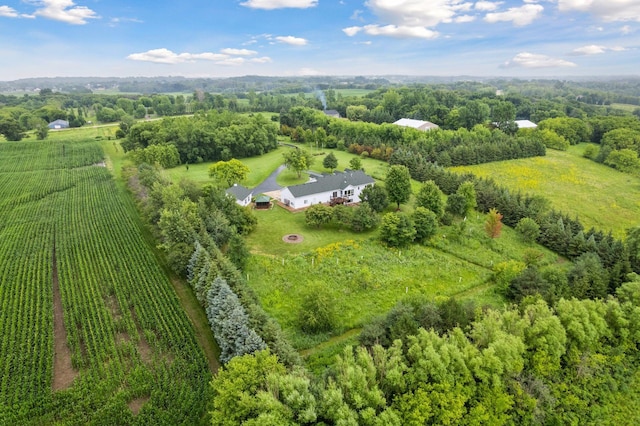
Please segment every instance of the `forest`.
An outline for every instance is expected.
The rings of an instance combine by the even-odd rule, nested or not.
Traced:
[[[21,265],[15,283],[1,285],[0,302],[16,315],[4,321],[3,348],[31,344],[8,324],[28,321],[28,312],[19,308],[16,288],[23,284],[50,313],[55,302],[43,286],[49,280],[79,284],[61,294],[66,325],[88,323],[66,337],[81,378],[68,391],[48,391],[52,367],[46,359],[23,367],[18,354],[0,364],[5,371],[28,368],[33,385],[5,379],[0,388],[0,420],[33,423],[94,421],[90,408],[72,415],[69,403],[93,391],[90,376],[105,387],[86,400],[93,406],[105,403],[105,415],[128,422],[169,421],[217,424],[341,424],[345,425],[468,424],[635,424],[640,420],[640,223],[620,234],[584,225],[579,212],[558,210],[546,196],[452,167],[536,160],[557,151],[626,177],[630,186],[640,183],[640,95],[636,81],[518,81],[402,82],[356,80],[348,89],[331,80],[275,81],[256,79],[248,90],[210,93],[197,86],[182,94],[100,94],[43,90],[34,95],[0,97],[0,152],[12,158],[34,156],[34,163],[8,163],[1,213],[13,225],[0,230],[14,241],[25,231],[8,202],[16,197],[45,211],[59,203],[73,215],[38,219],[44,234],[38,242],[38,275],[34,277]],[[240,206],[224,192],[231,183],[214,171],[246,163],[239,176],[244,183],[262,165],[260,181],[283,163],[287,182],[302,183],[301,171],[366,170],[377,180],[356,206],[313,205],[304,212],[290,213],[276,205],[267,213]],[[178,331],[186,319],[177,299],[156,300],[156,294],[172,294],[167,278],[192,294],[219,348],[220,368],[205,374],[205,362],[190,326]],[[113,260],[106,277],[74,245],[81,238],[94,238],[101,255]],[[129,277],[160,276],[146,291],[162,309],[154,313]],[[281,252],[280,229],[297,229],[310,239]],[[180,373],[179,398],[163,387],[166,379],[189,362],[193,380]],[[392,124],[400,118],[429,120],[440,128],[425,132]],[[54,176],[31,193],[10,176]],[[116,244],[145,260],[122,269]],[[50,359],[54,337],[49,330],[34,344]],[[50,131],[43,128],[54,119],[68,119],[72,130]],[[105,231],[113,219],[119,224],[108,238],[93,232],[92,220]],[[210,170],[204,186],[189,178],[199,169]],[[18,402],[17,395],[24,386],[33,388],[28,402]],[[515,120],[532,120],[536,129],[519,129]],[[47,267],[46,253],[53,253],[57,276]],[[76,142],[64,139],[85,131],[92,135]],[[606,206],[604,220],[615,221],[614,207]],[[130,404],[141,397],[144,408],[134,412]],[[48,330],[54,325],[42,318],[36,327]],[[163,378],[155,386],[145,384],[151,376]],[[337,110],[343,118],[328,117],[326,109]],[[113,170],[98,167],[103,157]],[[93,123],[108,124],[104,134]],[[0,268],[15,268],[7,258]],[[16,255],[20,265],[30,261]]]

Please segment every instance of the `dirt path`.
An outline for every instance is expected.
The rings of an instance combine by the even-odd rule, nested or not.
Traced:
[[[182,305],[194,328],[196,338],[207,359],[210,371],[215,374],[220,366],[218,359],[220,352],[211,330],[204,310],[199,303],[194,294],[185,282],[174,276],[171,276],[171,282]]]
[[[52,385],[53,391],[63,390],[70,386],[78,373],[73,367],[71,361],[71,352],[67,343],[67,335],[63,320],[63,309],[59,285],[56,256],[55,241],[54,242],[52,261],[53,299],[54,309],[54,352],[53,375],[53,381]]]
[[[356,336],[363,330],[360,328],[355,328],[348,331],[339,336],[335,336],[324,342],[318,345],[311,348],[300,351],[300,355],[304,358],[323,350],[329,347],[336,345],[341,344],[355,336]]]

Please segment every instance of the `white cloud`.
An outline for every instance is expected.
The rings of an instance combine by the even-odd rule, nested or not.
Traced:
[[[231,56],[224,54],[207,52],[195,54],[191,53],[183,53],[177,54],[172,51],[165,48],[159,48],[140,53],[134,53],[127,56],[127,59],[139,61],[170,64],[174,64],[188,62],[192,62],[196,60],[225,61],[229,60]]]
[[[228,57],[230,58],[223,59],[215,62],[219,65],[230,66],[238,66],[244,64],[246,61],[246,59],[241,57],[232,57],[234,58]]]
[[[4,5],[0,7],[0,17],[16,18],[19,16],[16,10],[8,6]]]
[[[361,27],[349,27],[342,30],[347,36],[353,36],[362,31],[367,34],[373,36],[387,36],[399,38],[414,38],[433,39],[438,37],[439,33],[420,26],[415,27],[407,26],[385,25],[387,26],[373,25],[368,25]]]
[[[502,68],[513,68],[517,67],[530,68],[543,68],[566,67],[573,67],[577,64],[568,61],[544,55],[528,53],[529,52],[523,52],[516,55],[515,57],[501,65]]]
[[[364,27],[365,32],[370,35],[383,35],[402,38],[421,38],[432,39],[438,37],[438,32],[430,30],[424,27],[416,26],[417,27],[409,26],[402,26],[388,25],[384,26],[372,25],[368,25]]]
[[[71,0],[43,0],[37,3],[38,5],[43,6],[35,11],[34,15],[75,25],[82,25],[86,24],[88,19],[96,19],[100,17],[92,10],[84,6],[75,6],[75,3]]]
[[[589,46],[585,46],[578,48],[574,49],[571,53],[573,55],[592,55],[605,53],[606,49],[604,46],[596,45],[587,45]]]
[[[635,21],[640,22],[640,2],[636,0],[558,0],[558,4],[559,10],[564,12],[577,11],[589,13],[607,22],[618,21]]]
[[[221,50],[222,55],[223,54],[238,56],[251,56],[256,54],[259,53],[253,50],[229,48],[225,48]]]
[[[626,48],[620,46],[608,47],[603,46],[599,45],[589,45],[574,49],[571,53],[571,55],[579,56],[584,55],[593,55],[600,54],[604,53],[608,51],[613,51],[617,52],[626,50]]]
[[[363,21],[363,18],[361,16],[363,12],[362,10],[356,9],[353,13],[350,18],[351,20],[362,21]]]
[[[145,22],[136,18],[122,18],[114,17],[116,18],[111,18],[108,25],[111,27],[117,27],[119,24],[124,23],[141,23]]]
[[[460,0],[432,0],[428,1],[420,0],[369,0],[366,4],[369,8],[385,22],[401,27],[432,27],[442,23],[448,23],[453,22],[455,17],[460,13],[468,11],[473,7],[473,3]]]
[[[299,46],[303,46],[309,43],[307,39],[291,36],[278,36],[274,39],[282,43],[292,45]]]
[[[346,35],[350,37],[354,36],[358,33],[363,30],[363,27],[353,26],[354,27],[349,27],[345,28],[342,30]]]
[[[496,10],[503,2],[502,2],[479,1],[475,3],[474,8],[475,10],[490,12]]]
[[[475,21],[476,17],[472,15],[461,15],[457,17],[454,20],[455,23],[465,23]]]
[[[485,16],[484,21],[491,23],[501,22],[503,21],[507,22],[511,21],[516,26],[523,26],[531,24],[541,14],[544,9],[542,5],[526,4],[520,7],[509,8],[507,11],[503,12],[489,13]]]
[[[317,6],[319,0],[248,0],[245,2],[241,3],[241,5],[249,8],[270,10],[284,8],[308,8]]]
[[[256,63],[268,63],[272,62],[272,59],[270,57],[266,57],[266,56],[264,57],[257,58],[253,58],[249,61],[251,62]]]
[[[624,26],[620,28],[620,32],[625,35],[629,34],[633,32],[633,29],[628,25],[624,25]]]

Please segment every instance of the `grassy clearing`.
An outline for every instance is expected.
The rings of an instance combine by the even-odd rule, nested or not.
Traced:
[[[373,92],[373,90],[367,89],[335,89],[336,94],[339,94],[346,97],[346,96],[357,97],[362,97],[368,94]]]
[[[253,254],[247,269],[249,284],[256,292],[265,310],[277,319],[295,346],[301,350],[323,344],[307,353],[319,358],[313,362],[319,362],[325,352],[335,352],[340,347],[326,347],[325,342],[331,339],[331,335],[308,336],[300,331],[297,319],[305,293],[310,286],[321,285],[333,296],[338,317],[335,335],[360,327],[373,317],[385,313],[401,299],[421,295],[436,300],[454,296],[463,299],[471,299],[482,305],[499,305],[505,302],[493,289],[490,280],[494,264],[510,260],[520,260],[524,250],[531,247],[521,242],[514,231],[505,227],[500,238],[491,240],[484,235],[483,227],[485,216],[479,214],[460,224],[441,228],[429,247],[415,246],[401,250],[388,249],[377,241],[377,232],[362,235],[329,227],[318,230],[305,226],[303,213],[291,213],[279,207],[269,211],[258,211],[258,229],[247,238]],[[541,264],[549,264],[557,261],[556,255],[536,245],[542,257]],[[282,236],[289,233],[300,233],[304,238],[304,242],[297,244],[284,243]]]
[[[611,105],[612,108],[619,109],[629,112],[632,112],[639,108],[640,108],[640,106],[631,104],[613,103]]]
[[[572,146],[567,152],[548,150],[546,156],[485,164],[481,165],[451,168],[458,172],[470,172],[483,177],[490,177],[510,189],[542,195],[550,200],[554,208],[579,217],[586,228],[594,227],[606,231],[612,231],[615,236],[622,237],[626,229],[640,224],[640,178],[623,173],[580,156],[587,144]]]

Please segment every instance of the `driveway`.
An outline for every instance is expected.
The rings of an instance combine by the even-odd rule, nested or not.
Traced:
[[[283,188],[277,184],[276,179],[279,174],[286,168],[284,164],[280,166],[273,172],[261,183],[253,189],[253,194],[255,195],[277,191],[281,190]]]

